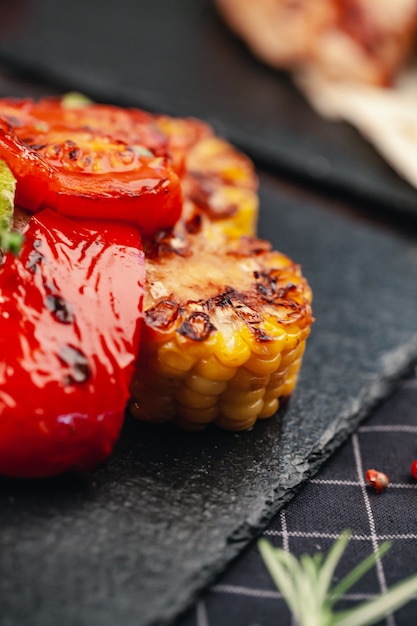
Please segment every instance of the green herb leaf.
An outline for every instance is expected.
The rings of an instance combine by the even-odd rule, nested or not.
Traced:
[[[299,626],[371,626],[409,601],[417,594],[417,575],[396,584],[385,593],[372,600],[361,604],[347,611],[333,612],[333,606],[352,585],[358,581],[388,550],[390,546],[389,542],[384,542],[377,551],[370,555],[360,563],[331,590],[331,585],[335,570],[343,555],[350,537],[350,531],[344,531],[335,542],[324,560],[322,553],[318,553],[312,556],[302,555],[299,560],[293,555],[279,548],[274,548],[265,538],[259,541],[259,549],[265,564]]]
[[[10,231],[9,223],[7,221],[0,224],[0,250],[4,253],[9,252],[15,256],[19,256],[24,239],[22,234],[18,232],[14,231]]]
[[[19,254],[23,240],[23,236],[20,233],[12,231],[10,227],[13,215],[14,207],[14,201],[16,186],[16,180],[12,172],[5,161],[0,159],[0,250],[3,254],[9,252],[15,255]]]
[[[73,91],[66,94],[62,96],[61,101],[61,107],[69,109],[78,109],[83,108],[93,103],[93,101],[87,96],[79,92]]]

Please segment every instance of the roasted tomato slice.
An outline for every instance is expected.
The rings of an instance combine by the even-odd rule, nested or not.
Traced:
[[[134,365],[139,346],[139,334],[144,288],[144,258],[137,229],[116,222],[90,223],[85,229],[49,209],[30,218],[22,251],[18,259],[7,254],[0,270],[0,355],[0,474],[21,477],[51,476],[72,469],[89,470],[109,455],[121,429]]]
[[[2,100],[0,104],[0,157],[6,161],[17,179],[16,204],[32,212],[45,208],[51,208],[66,216],[123,220],[136,223],[144,234],[171,227],[179,218],[182,206],[181,184],[168,156],[164,137],[152,121],[152,117],[138,111],[100,105],[88,105],[71,109],[62,105],[60,101]]]

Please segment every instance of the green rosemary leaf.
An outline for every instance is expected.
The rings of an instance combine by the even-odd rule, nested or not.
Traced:
[[[389,542],[384,542],[379,549],[361,562],[331,590],[331,585],[335,570],[341,559],[350,537],[350,531],[344,531],[334,543],[324,560],[322,553],[311,556],[303,555],[298,559],[287,551],[273,547],[264,538],[259,541],[259,548],[265,564],[299,626],[371,626],[387,615],[395,611],[417,594],[417,575],[397,584],[382,595],[347,611],[334,613],[332,607],[352,585],[358,581],[387,551],[390,546]]]
[[[258,545],[263,559],[275,584],[282,594],[291,611],[296,614],[298,609],[299,598],[295,592],[293,578],[293,573],[295,557],[282,550],[273,547],[268,541],[261,539]]]
[[[392,544],[388,541],[385,541],[378,549],[375,553],[372,553],[361,562],[338,583],[331,591],[328,601],[329,607],[334,604],[369,570],[376,564],[377,560],[381,559],[390,548]]]
[[[351,534],[348,530],[345,530],[333,544],[321,568],[319,579],[320,584],[319,589],[320,596],[325,600],[336,568],[345,550]]]
[[[417,575],[415,575],[398,583],[392,587],[385,593],[378,597],[344,613],[334,619],[331,626],[371,626],[389,614],[391,614],[413,598],[417,593]]]

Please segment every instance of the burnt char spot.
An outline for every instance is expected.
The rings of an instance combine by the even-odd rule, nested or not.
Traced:
[[[274,339],[263,330],[257,327],[252,327],[252,330],[255,336],[256,341],[260,343],[265,343],[269,342],[273,340]]]
[[[196,234],[200,232],[202,227],[202,218],[201,214],[197,213],[195,213],[191,218],[186,221],[185,225],[186,231],[190,234]]]
[[[272,246],[269,242],[255,237],[246,236],[242,236],[239,240],[239,245],[237,249],[228,252],[229,255],[234,256],[242,256],[244,257],[249,256],[249,257],[258,255],[263,254],[271,250]]]
[[[255,271],[254,276],[257,281],[256,285],[256,289],[259,295],[268,302],[275,302],[279,299],[284,299],[289,298],[291,292],[297,291],[297,287],[294,283],[290,282],[282,286],[278,286],[278,281],[280,277],[280,272],[275,269],[262,272]]]
[[[66,324],[71,324],[74,320],[74,316],[70,305],[59,295],[50,294],[45,297],[45,303],[47,307],[52,313],[56,320],[60,322]]]
[[[216,327],[212,324],[208,315],[203,312],[193,312],[181,325],[177,332],[181,335],[195,341],[205,341],[209,336],[211,332],[216,330]]]
[[[31,144],[26,143],[25,145],[30,149],[36,152],[38,152],[44,148],[49,144],[45,143],[29,143]]]
[[[153,259],[166,256],[174,256],[189,257],[191,254],[191,250],[190,245],[184,236],[180,232],[164,231],[160,231],[155,238],[144,240],[144,247],[147,258]]]
[[[232,306],[232,302],[231,298],[235,291],[229,286],[225,291],[219,294],[207,302],[208,309],[211,310],[216,307],[224,308]]]
[[[70,345],[67,344],[60,350],[59,357],[68,368],[70,371],[65,380],[66,384],[81,383],[86,382],[90,377],[90,367],[87,359],[84,353],[80,350]]]
[[[74,148],[69,151],[68,156],[70,160],[75,160],[79,157],[80,153],[80,149],[78,148]]]
[[[167,330],[177,319],[179,312],[179,305],[176,303],[169,300],[162,300],[155,306],[147,311],[145,315],[146,324],[150,327],[156,330]]]
[[[25,125],[24,124],[23,120],[13,115],[5,115],[4,117],[10,125],[16,128],[22,127]]]
[[[248,324],[259,324],[262,320],[262,316],[256,311],[247,304],[241,295],[237,295],[231,299],[231,303],[237,315]]]
[[[217,176],[212,173],[204,174],[193,172],[189,173],[189,180],[190,186],[187,195],[191,201],[213,218],[228,217],[236,214],[239,206],[235,203],[225,202],[221,203],[218,196],[215,203],[213,200],[213,196],[221,187],[223,183],[222,178]]]
[[[42,240],[35,240],[33,243],[33,250],[29,251],[28,258],[26,265],[26,267],[30,272],[35,273],[40,265],[44,260],[44,256],[39,250],[42,244]]]

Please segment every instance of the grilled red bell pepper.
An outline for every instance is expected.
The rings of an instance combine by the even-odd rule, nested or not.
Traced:
[[[27,99],[0,99],[0,157],[7,163],[17,180],[16,205],[32,212],[48,207],[69,217],[114,219],[132,222],[138,226],[142,233],[151,234],[157,230],[169,228],[179,219],[182,208],[182,191],[180,181],[172,166],[170,157],[166,155],[167,139],[156,125],[151,115],[139,110],[92,104],[73,108],[66,106],[58,99],[47,99],[37,102]]]
[[[94,467],[109,455],[121,429],[133,365],[138,352],[144,281],[144,260],[139,233],[129,225],[110,221],[86,223],[82,226],[48,209],[30,218],[25,235],[25,243],[19,258],[6,255],[0,274],[0,474],[22,477],[37,477],[54,475],[74,468],[84,470]]]

